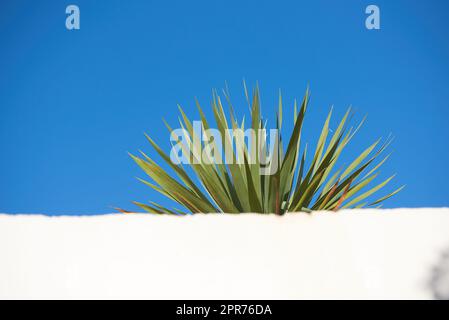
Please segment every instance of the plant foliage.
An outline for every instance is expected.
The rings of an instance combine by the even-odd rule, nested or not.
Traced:
[[[382,145],[379,139],[370,145],[344,168],[336,169],[337,160],[365,120],[356,127],[348,127],[351,108],[349,108],[334,131],[329,128],[332,112],[332,108],[326,119],[311,158],[307,158],[307,145],[301,149],[301,134],[309,99],[309,90],[307,90],[300,105],[294,104],[294,126],[285,150],[280,134],[274,145],[280,155],[279,169],[273,175],[261,175],[259,170],[261,165],[258,159],[252,164],[247,159],[248,147],[246,141],[235,141],[244,144],[244,163],[223,164],[219,163],[207,164],[201,163],[185,165],[173,163],[168,155],[146,134],[149,143],[172,170],[172,174],[164,170],[151,158],[141,151],[141,156],[130,155],[151,179],[151,181],[140,179],[145,184],[183,207],[183,212],[177,208],[170,209],[151,201],[148,204],[133,202],[149,213],[181,215],[195,213],[239,213],[248,212],[284,214],[288,212],[323,210],[336,210],[346,208],[358,208],[376,206],[401,190],[404,186],[371,202],[367,200],[392,180],[394,175],[381,182],[373,183],[378,174],[379,169],[390,155],[380,157],[392,140],[388,138]],[[229,128],[246,128],[244,118],[240,123],[236,119],[228,92],[224,90],[223,95],[229,106],[229,118],[225,112],[221,97],[215,90],[213,94],[212,109],[217,128],[224,139],[232,139],[225,131]],[[251,118],[250,128],[256,130],[267,127],[261,114],[259,88],[254,88],[251,100],[245,87],[245,95],[250,108]],[[196,134],[190,121],[180,106],[181,116],[179,120],[181,125],[192,137]],[[283,109],[281,93],[279,96],[279,103],[276,119],[276,129],[281,130]],[[198,101],[197,106],[203,127],[207,130],[210,126]],[[193,148],[184,150],[194,157],[198,154]],[[266,137],[258,134],[256,138],[266,142]],[[174,130],[165,122],[170,133]]]

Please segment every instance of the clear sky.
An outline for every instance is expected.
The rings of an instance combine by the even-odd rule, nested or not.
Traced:
[[[0,213],[97,214],[112,212],[111,205],[134,209],[131,200],[168,202],[134,178],[144,176],[126,153],[142,149],[154,156],[142,133],[147,132],[168,151],[170,138],[161,120],[165,118],[174,127],[177,122],[177,103],[182,104],[192,118],[197,118],[194,105],[195,95],[207,109],[212,88],[222,88],[226,80],[237,103],[243,111],[242,78],[250,85],[259,80],[264,113],[272,122],[278,88],[283,90],[285,103],[284,118],[288,123],[293,97],[301,98],[308,83],[312,92],[310,111],[305,120],[305,139],[313,144],[331,104],[339,118],[350,104],[356,108],[358,118],[368,114],[367,123],[348,149],[348,158],[354,157],[378,137],[391,133],[396,137],[391,150],[395,152],[382,170],[383,177],[396,172],[395,181],[385,192],[403,184],[408,185],[400,194],[385,203],[385,207],[428,207],[449,206],[449,150],[448,146],[449,88],[449,2],[444,0],[398,1],[327,0],[301,1],[122,1],[118,0],[24,1],[0,2]],[[365,29],[365,9],[371,3],[380,7],[381,30]],[[67,30],[65,9],[68,4],[77,4],[81,12],[81,30]]]

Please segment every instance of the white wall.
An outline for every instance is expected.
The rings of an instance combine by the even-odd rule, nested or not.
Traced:
[[[442,253],[449,248],[449,209],[397,209],[393,210],[353,210],[336,213],[292,214],[284,216],[244,214],[240,215],[199,215],[181,218],[166,216],[138,215],[115,215],[84,217],[72,217],[16,216],[0,215],[0,298],[90,298],[213,299],[217,298],[236,299],[357,298],[400,298],[424,299],[433,297],[431,286],[434,265],[446,268],[433,283],[440,292],[449,294],[449,261],[441,262]]]

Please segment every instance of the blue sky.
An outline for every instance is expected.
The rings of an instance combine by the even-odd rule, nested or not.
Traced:
[[[305,126],[305,139],[313,144],[331,104],[339,118],[350,104],[356,108],[358,118],[369,115],[366,124],[348,149],[348,158],[354,157],[376,138],[391,133],[396,137],[391,150],[395,152],[382,170],[382,177],[397,172],[395,181],[388,190],[403,184],[408,185],[399,195],[385,203],[385,207],[428,207],[449,206],[449,150],[448,145],[449,89],[449,1],[436,1],[259,1],[32,1],[1,1],[0,9],[0,213],[97,214],[111,212],[111,205],[133,209],[132,200],[168,202],[134,179],[143,175],[126,153],[142,149],[154,155],[142,133],[147,132],[168,151],[169,138],[161,119],[176,125],[178,102],[195,118],[194,97],[207,107],[212,88],[222,88],[226,80],[236,102],[243,111],[242,78],[250,85],[260,81],[264,114],[272,120],[278,89],[282,89],[286,105],[284,116],[287,121],[294,96],[301,98],[307,85],[311,88],[312,98]],[[81,29],[69,31],[65,27],[65,7],[70,4],[78,5],[81,12]],[[378,4],[381,14],[381,30],[365,29],[365,7],[370,4]]]

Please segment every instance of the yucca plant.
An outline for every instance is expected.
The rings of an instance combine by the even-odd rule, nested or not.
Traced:
[[[241,139],[235,141],[237,149],[243,150],[243,162],[223,163],[194,161],[186,167],[181,164],[175,164],[167,154],[146,134],[147,139],[159,155],[173,170],[173,174],[166,172],[150,157],[141,151],[141,157],[130,155],[134,160],[153,181],[138,179],[185,209],[175,208],[170,209],[151,201],[148,204],[133,202],[149,213],[182,215],[196,213],[240,213],[247,212],[284,214],[288,212],[310,212],[314,210],[336,210],[344,208],[357,208],[377,206],[382,202],[400,191],[402,187],[371,202],[366,200],[392,180],[393,176],[381,182],[368,187],[378,175],[378,169],[387,159],[389,155],[378,161],[379,156],[391,142],[389,138],[381,145],[379,139],[368,147],[346,167],[335,170],[336,163],[345,148],[363,123],[364,118],[357,127],[348,127],[351,108],[349,108],[333,132],[329,128],[332,112],[332,108],[327,117],[311,158],[307,160],[307,146],[301,149],[301,133],[309,98],[308,88],[298,110],[296,100],[294,104],[294,126],[286,148],[284,149],[281,133],[277,136],[272,147],[279,155],[278,169],[269,174],[261,174],[262,164],[258,157],[255,161],[249,162],[249,143]],[[217,128],[223,140],[221,143],[234,143],[227,129],[246,129],[244,119],[240,122],[236,119],[228,91],[224,89],[223,94],[229,106],[229,118],[225,112],[221,97],[215,90],[213,94],[212,108]],[[267,124],[261,116],[259,88],[255,87],[251,100],[244,85],[245,96],[250,108],[251,118],[250,128],[256,132],[256,139],[266,151],[268,147],[266,135],[260,134],[260,129],[266,129]],[[191,140],[198,134],[183,110],[179,107],[181,115],[179,120],[181,126],[188,134],[186,138]],[[281,93],[279,96],[279,104],[276,119],[276,129],[281,131],[283,110]],[[191,160],[202,153],[194,146],[187,149],[184,145],[183,150]],[[211,128],[198,101],[196,103],[203,128],[207,129]],[[231,156],[235,161],[238,156],[234,151]],[[165,124],[172,135],[173,130],[166,122]]]

